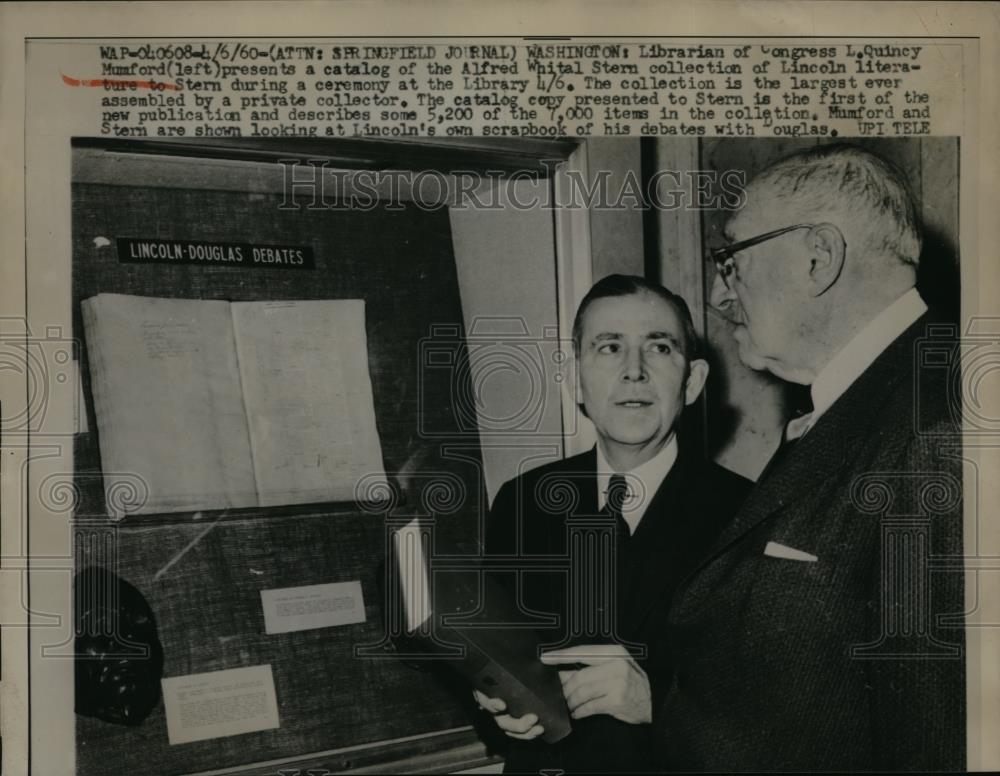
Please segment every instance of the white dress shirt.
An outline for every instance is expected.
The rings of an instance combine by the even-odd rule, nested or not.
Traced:
[[[613,474],[625,475],[629,490],[622,508],[622,516],[629,528],[630,535],[634,534],[650,502],[676,461],[678,453],[678,442],[675,434],[659,453],[647,462],[628,472],[617,472],[608,462],[602,450],[600,441],[597,445],[597,474],[598,508],[604,509],[610,479]]]
[[[806,429],[813,426],[819,418],[873,362],[886,348],[928,309],[914,287],[905,293],[881,312],[834,356],[819,373],[810,388],[813,405]]]

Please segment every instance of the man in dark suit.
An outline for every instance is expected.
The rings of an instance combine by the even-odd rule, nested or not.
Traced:
[[[747,204],[726,226],[730,246],[712,252],[719,271],[711,302],[732,320],[742,362],[810,388],[812,411],[789,422],[784,441],[746,501],[699,566],[679,587],[668,615],[673,674],[665,702],[654,713],[662,767],[675,770],[960,770],[966,768],[962,551],[961,441],[943,370],[922,368],[921,352],[940,339],[915,285],[920,243],[915,207],[900,172],[873,154],[852,146],[824,146],[787,158],[764,171],[747,187]],[[934,363],[944,363],[955,354],[935,343]]]
[[[486,551],[489,558],[511,558],[524,567],[495,576],[515,595],[527,619],[550,624],[539,628],[550,649],[542,661],[568,667],[560,672],[574,731],[555,745],[534,739],[543,732],[532,714],[517,719],[503,713],[503,702],[476,693],[481,706],[495,713],[497,723],[512,739],[505,772],[534,772],[549,769],[571,772],[625,772],[652,769],[651,711],[667,685],[661,637],[666,606],[675,586],[736,510],[750,483],[720,467],[702,462],[677,434],[683,409],[699,398],[709,367],[700,356],[690,313],[682,298],[639,277],[612,275],[597,283],[580,304],[573,330],[576,384],[583,409],[597,430],[598,442],[593,450],[533,470],[504,484],[494,500],[487,529]],[[569,568],[560,559],[572,558]]]

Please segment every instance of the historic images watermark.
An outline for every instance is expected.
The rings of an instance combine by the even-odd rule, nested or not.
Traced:
[[[459,170],[450,173],[434,170],[347,170],[330,168],[330,160],[309,160],[285,159],[280,162],[283,170],[283,196],[279,209],[359,210],[364,211],[378,209],[401,210],[409,205],[426,210],[446,208],[488,210],[578,209],[597,210],[653,209],[662,210],[740,210],[746,203],[746,175],[744,170],[681,170],[659,169],[643,181],[631,169],[618,180],[609,169],[595,170],[587,176],[577,170],[558,170],[563,161],[541,160],[542,176],[547,177],[560,172],[564,185],[558,188],[549,186],[522,193],[515,184],[519,181],[535,181],[541,176],[538,170],[489,171]]]

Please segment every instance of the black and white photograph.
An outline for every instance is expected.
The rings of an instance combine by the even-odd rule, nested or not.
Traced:
[[[374,773],[961,772],[988,769],[992,760],[994,578],[997,332],[988,236],[997,230],[977,200],[996,165],[974,120],[996,106],[979,100],[979,38],[836,35],[792,35],[428,37],[115,37],[24,40],[24,243],[12,277],[22,305],[0,315],[5,480],[4,557],[19,585],[4,597],[2,741],[12,773],[73,776]],[[48,128],[61,103],[90,106],[58,129]]]
[[[104,141],[81,137],[73,142],[73,296],[85,428],[75,439],[77,773],[111,775],[153,758],[172,774],[329,750],[309,766],[338,771],[389,754],[384,745],[333,755],[355,745],[420,736],[409,758],[463,756],[505,757],[507,772],[769,769],[960,769],[965,758],[960,404],[951,384],[960,270],[957,224],[958,143],[948,138],[860,142],[610,139],[569,142]],[[559,294],[568,270],[590,286],[563,330]],[[590,250],[566,255],[555,230],[588,221]],[[571,175],[584,155],[590,178]]]

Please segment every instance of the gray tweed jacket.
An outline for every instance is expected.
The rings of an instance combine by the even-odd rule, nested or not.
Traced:
[[[965,702],[961,439],[949,392],[956,388],[954,331],[930,327],[926,314],[889,346],[781,461],[767,472],[703,560],[678,588],[667,619],[673,679],[653,722],[661,766],[671,770],[960,770],[965,768]],[[783,548],[798,550],[816,560],[786,558]]]

